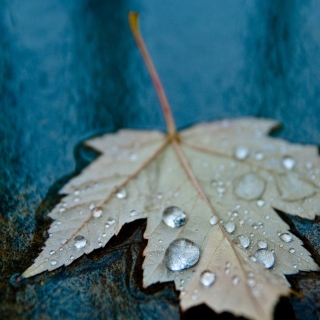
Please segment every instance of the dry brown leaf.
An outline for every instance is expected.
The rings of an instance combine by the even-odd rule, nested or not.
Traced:
[[[280,296],[289,294],[290,286],[284,276],[302,271],[319,270],[300,240],[289,231],[289,226],[275,213],[276,209],[311,220],[319,213],[320,162],[316,147],[291,144],[285,141],[268,137],[268,132],[278,124],[274,121],[251,118],[216,122],[198,125],[177,134],[161,85],[138,32],[136,16],[132,14],[131,21],[134,35],[146,61],[160,98],[168,124],[168,135],[154,131],[137,131],[125,130],[88,141],[87,145],[100,152],[101,156],[78,176],[70,181],[59,193],[66,195],[49,215],[53,220],[45,247],[32,266],[23,273],[22,277],[30,277],[46,270],[53,270],[63,265],[68,265],[81,256],[106,245],[111,237],[118,234],[123,225],[137,219],[147,218],[147,228],[145,232],[148,243],[145,252],[143,283],[145,287],[157,282],[173,281],[180,292],[182,310],[204,303],[217,312],[227,311],[253,319],[271,319],[274,307]],[[169,227],[174,222],[176,227]],[[197,253],[200,257],[197,263]]]

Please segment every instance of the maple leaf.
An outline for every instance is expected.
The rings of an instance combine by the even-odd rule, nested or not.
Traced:
[[[139,31],[137,14],[131,12],[129,19],[132,32],[148,68],[160,100],[167,123],[168,133],[124,130],[87,141],[86,145],[100,152],[101,156],[63,187],[60,193],[65,195],[61,202],[48,214],[53,220],[45,247],[32,266],[23,273],[22,277],[30,277],[46,270],[53,270],[63,265],[68,265],[81,256],[106,245],[112,236],[117,235],[124,224],[147,217],[147,227],[144,235],[148,242],[145,252],[143,283],[145,287],[157,282],[173,281],[180,292],[182,310],[204,303],[219,313],[224,311],[254,319],[271,319],[274,306],[280,296],[289,294],[290,286],[284,276],[302,271],[319,270],[300,240],[289,231],[289,227],[276,213],[275,208],[311,220],[319,213],[320,203],[319,191],[320,181],[319,169],[320,163],[316,147],[291,144],[283,140],[270,138],[266,135],[277,125],[276,121],[252,118],[222,121],[197,125],[177,134],[167,99]]]

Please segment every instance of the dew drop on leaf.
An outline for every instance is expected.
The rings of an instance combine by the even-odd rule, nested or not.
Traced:
[[[241,235],[237,236],[234,240],[234,243],[244,248],[248,248],[250,244],[250,240],[247,236],[243,235]]]
[[[210,219],[210,224],[212,225],[216,225],[218,222],[218,217],[216,216],[212,216]]]
[[[248,200],[258,199],[263,193],[265,189],[265,181],[255,173],[247,173],[240,177],[235,181],[234,193],[239,197]]]
[[[293,254],[297,251],[293,248],[290,248],[289,251],[289,252]]]
[[[77,249],[81,249],[82,248],[86,245],[87,241],[82,235],[79,235],[75,237],[74,240],[74,245]]]
[[[265,249],[260,249],[255,252],[255,256],[260,263],[265,266],[265,268],[269,269],[270,268],[274,265],[275,259],[273,252]]]
[[[287,233],[282,233],[279,237],[282,241],[287,243],[292,241],[293,239],[291,234]]]
[[[248,287],[249,286],[251,287],[255,286],[256,282],[254,279],[251,278],[247,280]]]
[[[215,274],[208,270],[203,272],[202,273],[200,277],[200,281],[202,285],[208,287],[212,285],[215,281],[216,277]]]
[[[262,249],[267,249],[268,245],[267,242],[263,241],[264,240],[259,240],[258,243],[257,242],[259,248]]]
[[[283,156],[282,163],[283,167],[288,170],[292,170],[295,166],[296,165],[296,161],[290,156],[285,156],[284,158]]]
[[[94,207],[91,212],[91,213],[94,218],[98,218],[101,217],[101,216],[103,212],[101,208],[102,207]]]
[[[235,286],[236,285],[240,283],[240,278],[238,276],[234,276],[232,280],[232,282]]]
[[[132,210],[130,213],[131,218],[132,217],[137,215],[138,214],[136,210]]]
[[[121,187],[117,189],[116,196],[118,199],[123,199],[127,197],[127,193],[125,188]]]
[[[52,255],[56,253],[54,252],[56,251],[52,250],[50,251],[50,255]]]
[[[115,219],[113,217],[109,217],[107,221],[108,225],[113,225],[115,223]]]
[[[235,226],[234,222],[230,221],[224,224],[224,226],[225,230],[229,233],[230,233],[234,232],[235,228]]]
[[[163,222],[167,225],[172,228],[177,228],[183,226],[186,222],[186,216],[184,212],[178,207],[174,206],[168,206],[163,212]]]
[[[55,260],[51,260],[50,263],[53,267],[54,266],[57,264],[57,261]]]
[[[259,207],[263,207],[265,205],[265,201],[261,199],[257,201],[258,208]]]
[[[200,250],[196,244],[190,240],[182,238],[178,238],[171,242],[165,253],[164,262],[167,268],[172,271],[179,271],[190,268],[195,265],[198,261],[200,257]]]
[[[249,156],[249,152],[250,152],[249,148],[248,148],[244,146],[237,146],[234,151],[234,155],[236,159],[240,160],[244,160],[245,159]]]

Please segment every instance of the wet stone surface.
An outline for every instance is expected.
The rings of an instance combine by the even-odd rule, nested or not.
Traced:
[[[320,67],[319,61],[320,47],[320,5],[316,2],[293,2],[288,0],[276,2],[258,1],[245,5],[235,0],[214,2],[205,0],[200,7],[196,2],[188,1],[173,4],[167,0],[159,2],[146,1],[58,0],[11,0],[0,3],[0,142],[0,243],[0,315],[6,319],[129,319],[134,314],[137,319],[235,319],[227,313],[217,315],[206,306],[199,306],[180,314],[177,294],[170,283],[156,284],[147,289],[142,288],[142,253],[147,243],[142,236],[146,223],[140,220],[125,226],[117,237],[113,238],[107,246],[82,257],[67,267],[44,273],[22,282],[17,282],[17,273],[23,272],[37,256],[48,236],[47,231],[51,221],[46,215],[60,199],[58,191],[63,185],[96,157],[96,153],[83,147],[82,142],[87,138],[122,128],[157,129],[164,130],[165,126],[152,84],[133,42],[127,26],[127,11],[134,10],[142,12],[141,28],[168,95],[179,128],[203,121],[251,115],[275,119],[283,124],[283,129],[276,134],[290,141],[319,145],[320,137],[319,99]],[[275,318],[319,319],[319,273],[304,273],[288,277],[294,289],[303,294],[302,298],[282,299],[276,308]],[[288,217],[293,233],[302,239],[319,265],[319,219],[314,222]],[[250,153],[240,161],[263,159],[263,155]],[[299,163],[292,166],[288,160],[283,166],[284,170],[295,170]],[[105,226],[111,227],[115,220],[110,220]],[[130,161],[135,161],[135,155],[130,155]],[[75,193],[75,202],[80,201]]]

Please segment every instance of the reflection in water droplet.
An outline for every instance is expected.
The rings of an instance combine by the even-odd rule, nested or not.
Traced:
[[[77,249],[81,249],[82,248],[86,245],[87,241],[86,241],[85,237],[81,236],[83,235],[79,235],[75,237],[74,240],[74,245]]]
[[[244,174],[244,175],[238,178],[235,182],[234,193],[239,197],[247,200],[251,200],[259,198],[263,193],[265,189],[265,181],[260,177],[256,174],[251,172],[251,173]]]
[[[236,159],[240,160],[244,160],[245,159],[249,156],[249,152],[250,152],[249,148],[248,148],[244,146],[237,146],[234,151],[234,155]]]
[[[289,252],[293,254],[297,251],[293,248],[290,248],[289,251]]]
[[[265,249],[259,249],[255,252],[255,256],[260,263],[266,267],[264,268],[270,268],[274,265],[275,259],[273,252]]]
[[[94,207],[91,212],[91,213],[94,218],[98,218],[101,217],[101,216],[103,212],[101,207]]]
[[[225,230],[229,233],[230,233],[234,232],[235,228],[235,226],[234,222],[230,221],[224,224],[224,226]]]
[[[295,166],[296,165],[296,161],[290,156],[285,156],[284,158],[283,156],[282,163],[283,167],[288,170],[292,170]]]
[[[50,263],[53,267],[54,266],[57,264],[57,261],[55,260],[51,260]]]
[[[210,219],[210,224],[212,225],[216,225],[218,222],[218,217],[216,216],[212,216]]]
[[[292,235],[288,233],[282,233],[279,237],[282,241],[287,243],[292,241],[293,239]]]
[[[211,286],[215,281],[216,277],[212,272],[208,271],[203,271],[205,272],[202,272],[200,279],[201,284],[207,287]]]
[[[259,239],[258,243],[257,243],[259,248],[262,249],[267,249],[268,245],[267,242],[260,240]]]
[[[118,199],[122,199],[126,198],[127,194],[126,189],[122,187],[121,187],[117,189],[116,196]]]
[[[232,280],[232,282],[235,286],[236,285],[240,283],[240,278],[238,276],[234,276]]]
[[[132,210],[130,213],[131,218],[132,217],[137,215],[138,214],[136,210]]]
[[[200,250],[196,244],[190,240],[181,238],[180,238],[171,242],[165,253],[164,262],[167,268],[172,271],[180,271],[185,269],[190,268],[195,265],[198,261],[200,257]]]
[[[237,236],[234,240],[234,243],[241,247],[246,248],[248,248],[250,244],[250,240],[247,236],[243,235],[241,235]]]
[[[167,207],[163,212],[163,222],[167,225],[172,228],[177,228],[183,226],[186,222],[186,216],[184,212],[178,207],[174,206],[169,206],[171,207]]]

